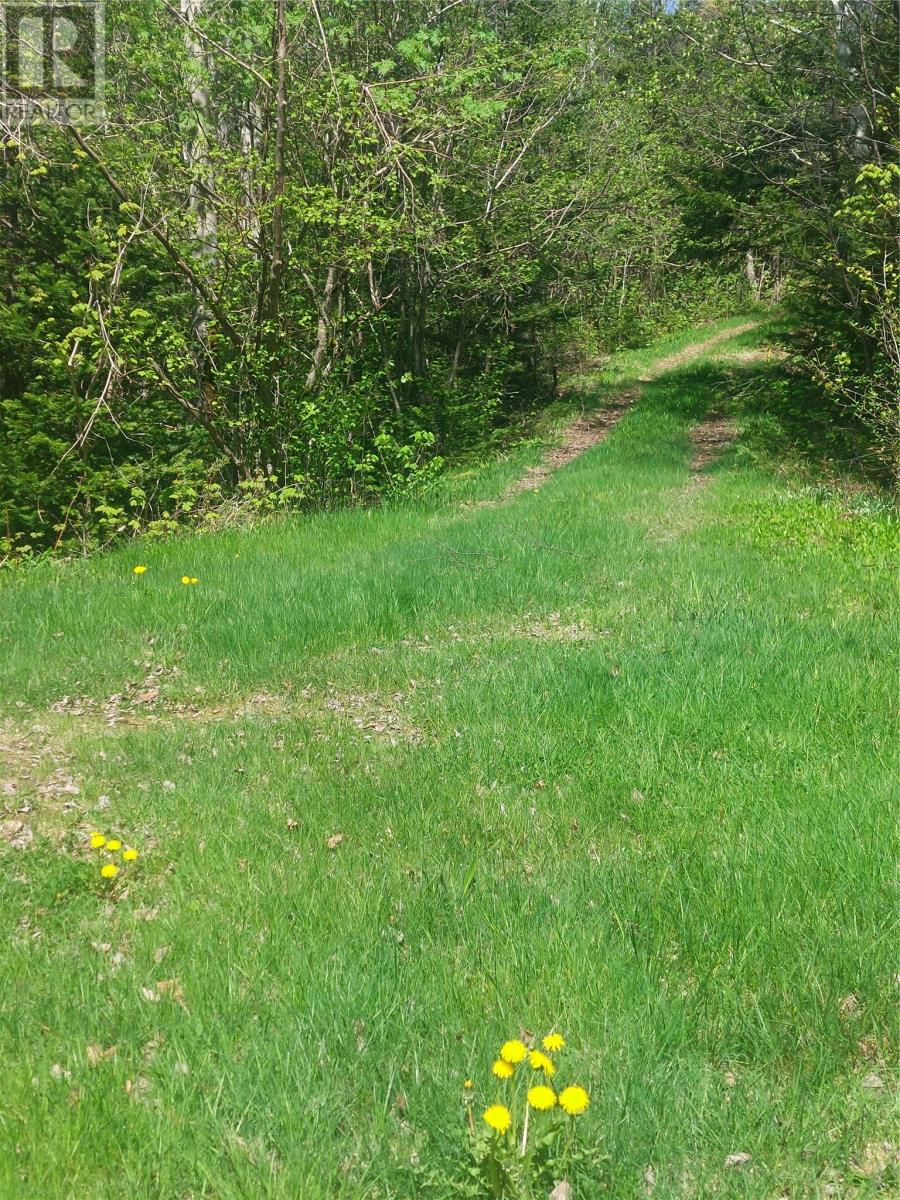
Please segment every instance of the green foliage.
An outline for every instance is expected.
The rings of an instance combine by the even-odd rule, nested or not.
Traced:
[[[554,1127],[529,1141],[528,1153],[520,1155],[516,1147],[483,1134],[473,1135],[472,1158],[442,1169],[417,1164],[412,1173],[416,1194],[426,1200],[544,1200],[561,1180],[569,1183],[572,1195],[586,1194],[610,1173],[606,1157],[598,1148],[580,1146],[572,1136],[565,1137],[559,1128]]]
[[[272,0],[197,0],[186,17],[176,6],[107,0],[107,121],[94,129],[43,123],[3,131],[0,270],[7,281],[0,302],[0,555],[89,550],[146,529],[159,533],[253,506],[310,508],[371,500],[428,486],[445,464],[494,447],[525,413],[555,400],[560,365],[577,334],[602,350],[639,346],[657,334],[763,303],[784,302],[795,319],[794,357],[836,425],[852,411],[884,463],[897,455],[893,392],[898,370],[897,139],[894,54],[896,17],[890,0],[687,3],[551,0],[541,5],[367,0],[293,4]]]
[[[762,546],[788,548],[802,556],[830,554],[851,559],[866,567],[889,571],[896,563],[900,543],[896,510],[885,503],[878,505],[867,495],[847,497],[831,488],[821,485],[779,496],[776,500],[757,504],[748,509],[743,524],[751,531],[754,542]]]
[[[799,328],[791,343],[795,359],[838,425],[851,413],[864,423],[871,446],[890,467],[897,457],[896,384],[900,368],[900,256],[898,252],[898,159],[896,74],[897,10],[891,0],[785,0],[777,5],[751,0],[747,3],[679,5],[669,16],[658,15],[648,24],[661,48],[653,69],[669,84],[664,96],[674,119],[673,135],[684,149],[677,167],[691,255],[708,261],[729,252],[745,255],[746,271],[757,297],[784,301]]]
[[[671,182],[672,141],[658,124],[653,89],[624,89],[626,75],[640,76],[641,51],[621,5],[558,0],[544,6],[447,5],[437,17],[427,0],[396,5],[388,22],[378,0],[285,6],[286,57],[278,58],[279,5],[261,0],[203,0],[186,23],[168,6],[107,2],[107,122],[96,130],[40,124],[11,131],[2,148],[0,268],[9,283],[0,300],[0,533],[5,555],[49,548],[86,551],[143,529],[160,533],[253,503],[307,508],[382,497],[426,485],[447,461],[491,446],[522,410],[554,399],[558,358],[573,317],[591,322],[604,345],[639,344],[660,326],[725,312],[741,301],[732,261],[684,271],[685,228],[677,183]]]
[[[900,430],[897,419],[897,392],[900,364],[900,256],[897,251],[898,198],[900,191],[900,164],[893,162],[886,165],[866,164],[854,180],[851,190],[834,214],[838,247],[830,250],[826,264],[833,272],[843,271],[851,298],[844,321],[839,317],[826,326],[820,314],[815,326],[816,334],[809,353],[815,377],[825,391],[858,416],[871,431],[875,447],[884,461],[896,465],[900,448]],[[814,312],[811,295],[806,304],[807,312]]]
[[[744,431],[737,453],[767,470],[778,470],[786,460],[813,485],[828,479],[844,479],[853,484],[863,481],[874,487],[890,485],[890,475],[885,472],[883,458],[872,445],[871,426],[858,414],[844,406],[836,412],[832,393],[811,377],[802,337],[800,350],[789,356],[775,346],[766,368],[732,378],[719,389],[719,402],[724,409],[740,416]],[[769,336],[772,342],[797,340],[795,335],[776,327]]]

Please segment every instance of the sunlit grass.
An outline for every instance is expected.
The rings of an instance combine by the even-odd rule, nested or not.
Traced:
[[[760,513],[778,506],[791,484],[727,454],[703,489],[686,491],[690,427],[712,405],[718,372],[703,363],[652,383],[609,439],[533,493],[493,508],[463,502],[495,497],[540,451],[528,446],[414,504],[276,522],[261,528],[143,544],[85,563],[47,565],[1,585],[0,680],[6,808],[35,835],[25,849],[1,848],[0,903],[4,925],[0,1197],[280,1198],[448,1196],[466,1155],[462,1081],[477,1079],[477,1105],[491,1103],[491,1049],[530,1022],[566,1033],[572,1070],[592,1094],[580,1134],[597,1152],[575,1196],[639,1197],[652,1164],[656,1197],[866,1194],[893,1186],[881,1143],[890,1135],[891,897],[895,590],[883,554],[869,560],[819,520],[814,539],[760,537]],[[102,892],[88,839],[104,829],[141,848],[140,869]],[[627,380],[687,338],[611,363],[606,382]],[[889,513],[860,514],[883,546]],[[750,1162],[726,1168],[727,1155],[746,1152]]]

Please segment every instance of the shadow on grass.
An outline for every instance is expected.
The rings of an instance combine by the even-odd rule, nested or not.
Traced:
[[[733,418],[739,428],[735,440],[722,457],[723,464],[740,455],[743,461],[768,471],[783,469],[786,463],[792,471],[809,482],[837,484],[854,489],[866,488],[884,492],[891,489],[891,477],[883,461],[873,452],[862,424],[836,409],[823,394],[778,359],[725,363],[704,362],[674,371],[643,385],[640,405],[694,426],[711,416]],[[754,348],[752,333],[736,341],[746,343],[748,349]],[[596,392],[601,405],[606,388]]]
[[[811,482],[826,482],[888,491],[892,484],[887,464],[873,451],[870,439],[863,425],[849,414],[839,409],[826,395],[783,362],[775,361],[749,370],[728,371],[718,389],[722,410],[739,419],[742,429],[740,443],[743,450],[760,466],[771,467],[786,461]]]

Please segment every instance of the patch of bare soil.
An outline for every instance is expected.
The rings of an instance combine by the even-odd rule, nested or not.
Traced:
[[[387,741],[390,745],[421,744],[426,732],[412,721],[407,708],[417,683],[410,681],[410,691],[385,695],[341,691],[330,684],[322,688],[307,687],[294,694],[255,693],[226,703],[205,703],[200,688],[196,699],[185,702],[166,699],[158,687],[123,690],[104,699],[64,696],[50,707],[49,713],[33,713],[29,719],[0,719],[0,849],[28,850],[38,832],[61,839],[74,819],[82,819],[91,807],[102,811],[111,803],[106,795],[87,803],[85,777],[76,772],[72,748],[81,739],[100,735],[103,747],[98,758],[107,759],[119,737],[138,728],[164,738],[177,720],[199,724],[230,723],[238,736],[243,736],[242,725],[259,717],[310,722],[313,736],[322,736],[326,725],[336,719],[351,726],[364,741]]]
[[[72,756],[63,743],[46,724],[34,723],[25,729],[5,720],[0,723],[0,842],[18,850],[27,849],[34,837],[34,818],[37,812],[56,821],[64,813],[81,810],[82,778],[71,771]]]
[[[719,359],[737,367],[767,364],[784,360],[787,356],[786,351],[776,347],[769,346],[765,347],[749,348],[737,350],[727,350],[716,356]]]
[[[407,693],[397,693],[386,699],[370,694],[332,693],[324,702],[325,709],[350,721],[353,726],[362,733],[365,740],[370,740],[374,737],[385,737],[393,744],[400,742],[420,743],[424,738],[423,731],[409,721],[402,711],[408,698]]]
[[[511,637],[564,642],[573,641],[578,642],[595,641],[599,635],[584,619],[571,622],[564,621],[559,612],[552,612],[544,618],[529,619],[519,624],[512,625],[506,635]],[[531,614],[526,614],[526,618],[531,618]]]
[[[121,725],[140,724],[153,713],[161,698],[161,689],[167,678],[179,675],[179,667],[154,666],[150,663],[144,663],[143,668],[146,673],[142,681],[127,680],[120,691],[100,700],[87,696],[72,697],[65,695],[51,705],[50,712],[65,717],[80,717],[89,715],[111,728]]]
[[[30,812],[29,804],[22,797],[22,792],[54,799],[64,806],[68,803],[67,798],[80,795],[80,779],[70,774],[69,767],[72,756],[46,726],[38,723],[33,724],[27,729],[16,728],[11,722],[0,722],[0,814]]]
[[[395,646],[422,653],[431,652],[451,644],[462,644],[473,646],[522,639],[531,639],[556,642],[591,642],[610,636],[610,629],[595,629],[588,620],[564,617],[559,611],[543,615],[525,612],[520,620],[508,625],[504,624],[493,627],[463,628],[448,626],[446,630],[419,638],[404,638]],[[372,647],[372,653],[381,654],[386,652],[383,647]]]
[[[641,387],[636,384],[622,389],[600,412],[579,417],[563,431],[559,445],[550,450],[540,463],[528,469],[523,476],[509,484],[498,501],[483,501],[476,507],[488,507],[514,498],[522,493],[539,489],[550,476],[604,440],[641,395]],[[749,321],[740,326],[724,330],[700,342],[694,343],[671,355],[655,360],[644,375],[639,378],[638,384],[646,384],[667,373],[676,370],[705,355],[717,345],[756,328],[758,321]],[[740,355],[757,351],[738,351]]]
[[[139,728],[170,725],[174,719],[200,724],[252,721],[257,718],[315,720],[327,715],[346,719],[366,736],[384,735],[395,741],[421,741],[423,734],[403,712],[410,694],[400,692],[388,697],[370,693],[343,692],[328,683],[322,688],[307,686],[295,692],[288,686],[286,693],[259,692],[226,701],[207,701],[204,688],[198,687],[191,699],[168,698],[159,686],[135,688],[128,684],[121,691],[102,699],[88,696],[61,696],[34,724],[0,722],[0,817],[16,811],[16,799],[23,793],[61,799],[80,794],[80,778],[71,776],[69,766],[74,756],[69,748],[78,738],[97,733],[109,736]]]
[[[638,398],[641,390],[637,387],[631,387],[617,394],[604,409],[594,414],[580,417],[573,422],[563,431],[561,443],[550,451],[540,463],[528,469],[524,475],[510,484],[504,491],[502,499],[510,499],[523,492],[536,490],[541,487],[547,478],[602,441]]]
[[[282,719],[315,720],[325,714],[346,720],[368,740],[385,737],[392,744],[421,742],[424,736],[423,731],[410,721],[404,710],[409,697],[408,693],[398,692],[388,698],[372,693],[342,692],[328,685],[323,690],[307,686],[297,693],[284,695],[261,692],[235,702],[206,705],[197,702],[165,706],[162,715],[204,723],[223,721],[251,720],[257,716]]]
[[[719,459],[736,437],[736,427],[733,421],[716,414],[710,414],[704,422],[691,430],[692,454],[689,468],[692,473],[691,485],[698,486],[710,477],[701,474],[706,468]]]

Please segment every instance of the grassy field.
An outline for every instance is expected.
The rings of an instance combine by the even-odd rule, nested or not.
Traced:
[[[536,444],[446,482],[428,499],[375,511],[351,511],[130,547],[88,562],[48,564],[0,583],[0,911],[3,933],[0,1045],[0,1196],[5,1200],[200,1200],[452,1197],[468,1156],[462,1082],[474,1079],[475,1116],[502,1091],[489,1072],[498,1043],[524,1029],[566,1034],[563,1075],[588,1085],[592,1104],[577,1126],[586,1161],[573,1172],[574,1198],[855,1197],[898,1194],[891,1044],[897,1002],[891,941],[896,647],[893,526],[879,506],[804,490],[738,441],[700,477],[690,477],[690,428],[721,400],[722,366],[707,358],[657,377],[609,437],[533,492],[490,504],[542,452]],[[595,405],[657,358],[707,334],[697,331],[616,360],[583,394]],[[98,879],[94,829],[138,847],[142,856],[112,883]],[[748,351],[762,335],[747,332],[734,345]]]

